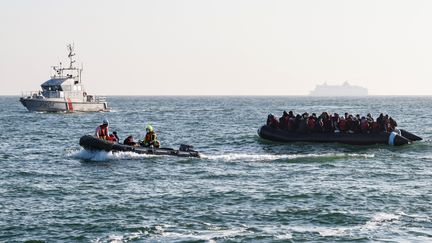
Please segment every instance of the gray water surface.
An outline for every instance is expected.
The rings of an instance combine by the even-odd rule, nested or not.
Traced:
[[[362,242],[432,241],[432,118],[431,97],[312,98],[308,97],[109,97],[109,104],[113,110],[108,113],[32,113],[25,110],[16,97],[0,97],[0,241],[15,241],[38,240],[50,242],[58,241],[105,242],[147,241],[176,242],[188,241],[197,242],[248,242],[357,241]],[[381,146],[352,146],[336,144],[312,144],[306,143],[280,144],[263,141],[258,138],[256,131],[265,121],[268,113],[280,114],[291,109],[296,112],[345,112],[365,114],[369,112],[375,117],[381,112],[387,113],[397,120],[400,127],[423,137],[423,141],[400,147]],[[176,147],[182,143],[192,144],[203,154],[203,158],[185,158],[85,151],[77,143],[83,134],[92,134],[105,116],[110,120],[110,131],[116,130],[123,139],[130,134],[143,139],[145,125],[149,123],[155,127],[163,146]]]

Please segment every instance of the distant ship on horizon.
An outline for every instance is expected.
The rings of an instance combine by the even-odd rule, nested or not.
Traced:
[[[347,80],[341,85],[329,85],[325,82],[321,85],[317,85],[314,90],[311,91],[309,95],[314,96],[367,96],[368,94],[368,89],[360,86],[350,85]]]

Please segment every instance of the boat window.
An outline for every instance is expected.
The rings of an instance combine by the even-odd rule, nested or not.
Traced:
[[[60,85],[54,85],[50,86],[44,86],[43,89],[47,91],[63,91]]]

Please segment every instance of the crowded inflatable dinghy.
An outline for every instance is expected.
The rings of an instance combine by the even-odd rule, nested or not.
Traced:
[[[88,135],[84,135],[86,136],[81,137],[79,143],[84,149],[92,151],[122,152],[133,152],[139,154],[164,155],[176,156],[181,157],[200,157],[199,152],[195,151],[192,146],[183,144],[180,146],[178,150],[170,148],[161,148],[151,147],[133,146],[127,145],[101,139]]]
[[[311,142],[326,143],[331,142],[348,144],[355,145],[362,145],[385,144],[393,145],[397,146],[407,144],[412,141],[421,140],[421,138],[404,130],[401,130],[401,136],[395,132],[383,132],[375,134],[361,134],[341,133],[303,133],[293,132],[272,128],[264,124],[258,131],[259,136],[264,139],[279,142]]]
[[[373,119],[370,113],[362,117],[359,114],[353,115],[346,113],[340,116],[336,113],[332,114],[325,112],[318,116],[314,113],[310,114],[306,113],[296,115],[291,111],[288,113],[284,111],[282,117],[278,118],[271,114],[267,117],[267,124],[263,126],[258,130],[258,134],[261,138],[278,142],[317,142],[319,143],[332,142],[356,145],[388,144],[399,146],[423,139],[405,130],[397,128],[397,123],[393,118],[381,113],[377,119]]]

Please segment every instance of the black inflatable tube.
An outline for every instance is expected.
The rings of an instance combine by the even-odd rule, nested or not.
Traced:
[[[86,136],[81,137],[79,143],[84,149],[94,151],[108,151],[117,152],[121,151],[126,152],[132,152],[140,154],[168,155],[182,157],[200,157],[199,152],[192,150],[185,151],[183,150],[177,150],[170,148],[160,148],[138,147],[130,146],[122,144],[115,143],[108,141],[100,139],[94,137],[89,135],[84,135]]]
[[[418,141],[422,140],[422,138],[418,136],[403,129],[400,129],[401,133],[402,136],[412,141]]]
[[[258,134],[261,138],[273,141],[280,142],[306,142],[327,143],[331,142],[336,143],[341,143],[355,145],[362,145],[385,144],[395,145],[397,146],[407,144],[411,141],[399,135],[385,132],[377,134],[361,134],[339,133],[302,133],[285,131],[285,130],[271,128],[265,125],[258,130]]]

